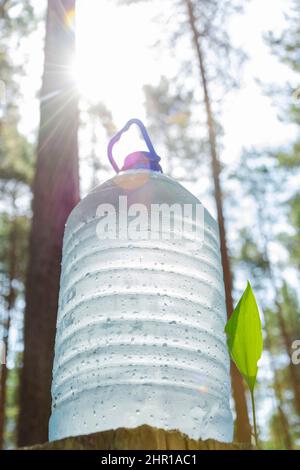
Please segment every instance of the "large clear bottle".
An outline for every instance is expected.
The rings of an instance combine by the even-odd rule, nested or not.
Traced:
[[[194,439],[210,438],[228,442],[232,440],[233,424],[230,406],[230,385],[229,362],[224,333],[225,316],[225,298],[219,245],[218,226],[207,210],[203,208],[202,227],[204,236],[201,243],[187,233],[177,239],[165,237],[161,233],[154,237],[139,239],[132,237],[101,236],[99,225],[99,205],[108,203],[115,207],[117,216],[120,206],[120,196],[126,196],[129,205],[139,203],[151,210],[151,204],[183,204],[200,205],[199,201],[179,183],[157,171],[142,169],[130,169],[120,173],[88,194],[72,212],[67,222],[65,231],[52,389],[52,412],[49,428],[50,440],[122,427],[134,427],[144,424],[166,429],[178,429]]]

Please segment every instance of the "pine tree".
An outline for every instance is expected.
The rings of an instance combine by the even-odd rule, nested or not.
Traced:
[[[26,285],[26,304],[24,337],[25,343],[21,388],[19,430],[19,445],[28,445],[46,441],[48,437],[48,423],[51,406],[51,382],[60,271],[61,250],[65,222],[70,212],[79,199],[78,153],[77,142],[78,116],[78,98],[68,68],[74,49],[74,34],[71,27],[74,17],[75,0],[49,0],[47,13],[44,70],[41,94],[41,111],[36,171],[33,186],[33,216],[29,252],[29,264]]]
[[[299,375],[295,367],[291,362],[291,347],[295,332],[299,331],[299,327],[295,327],[300,320],[299,307],[296,300],[287,286],[282,274],[283,266],[273,262],[271,251],[271,245],[279,242],[273,228],[275,219],[277,223],[284,219],[284,212],[279,202],[284,174],[278,162],[270,155],[252,151],[244,154],[239,166],[238,178],[241,184],[240,190],[244,200],[250,199],[252,214],[251,221],[255,220],[255,224],[243,229],[240,238],[242,242],[238,258],[238,264],[241,268],[243,264],[254,282],[260,304],[264,310],[266,343],[270,356],[270,365],[273,375],[273,383],[277,406],[276,419],[274,423],[282,422],[282,435],[285,447],[290,449],[294,439],[289,429],[291,412],[286,412],[286,396],[284,383],[288,379],[282,380],[282,370],[277,368],[274,354],[285,356],[288,362],[286,373],[288,377],[289,389],[293,397],[292,403],[293,413],[297,413],[299,421]],[[290,310],[293,312],[293,323],[291,319]]]
[[[228,248],[224,216],[224,205],[223,194],[221,186],[221,167],[218,155],[216,131],[209,89],[207,68],[206,65],[204,51],[202,44],[202,33],[200,29],[197,25],[197,15],[195,6],[192,0],[185,0],[187,8],[188,16],[197,58],[204,99],[210,148],[211,166],[214,185],[214,193],[217,210],[217,217],[219,226],[221,249],[221,254],[223,270],[225,289],[227,316],[229,317],[233,311],[233,306],[232,291],[233,287]],[[232,386],[236,412],[236,440],[243,442],[250,442],[251,438],[251,432],[248,415],[244,384],[242,378],[239,374],[236,367],[233,363],[231,367]],[[201,7],[197,13],[201,18]],[[214,42],[214,31],[212,34],[212,42]],[[229,44],[224,42],[224,47]],[[218,4],[214,6],[218,9]]]
[[[227,316],[229,317],[233,311],[232,287],[232,277],[227,242],[224,214],[224,203],[221,185],[221,166],[218,153],[217,130],[209,87],[212,68],[215,77],[219,76],[224,86],[230,87],[235,83],[230,72],[233,60],[232,47],[226,29],[226,20],[232,12],[237,10],[230,1],[210,0],[206,2],[197,2],[193,0],[179,0],[169,5],[179,19],[178,24],[178,29],[172,37],[172,48],[176,39],[185,34],[191,35],[195,53],[195,63],[197,67],[197,75],[204,99],[204,109],[206,117],[206,124],[209,143],[209,151],[215,198],[220,235],[221,251],[225,288]],[[243,442],[251,442],[251,429],[249,421],[244,383],[234,364],[232,364],[231,373],[233,394],[236,411],[236,440]],[[118,3],[134,3],[134,0],[122,0]],[[241,58],[241,53],[235,56]]]
[[[23,299],[29,224],[29,217],[30,185],[32,176],[33,160],[33,151],[31,146],[18,130],[19,117],[17,101],[20,95],[18,80],[24,73],[24,67],[16,66],[11,59],[12,47],[18,45],[23,36],[30,33],[35,23],[33,15],[33,10],[30,0],[24,0],[21,5],[15,0],[0,0],[0,41],[1,45],[0,60],[1,75],[0,89],[0,192],[2,205],[0,211],[0,274],[1,280],[0,297],[2,305],[0,329],[4,352],[4,362],[1,366],[0,385],[0,448],[4,447],[7,414],[6,409],[7,385],[10,375],[7,363],[9,358],[10,364],[16,364],[16,348],[21,348],[23,319],[23,309],[18,306]],[[17,338],[11,346],[10,342],[11,329]],[[20,17],[16,17],[15,12],[16,7],[20,9]],[[17,389],[8,395],[17,397]],[[15,422],[10,422],[11,429],[15,429]],[[18,387],[18,380],[14,380],[14,386]]]

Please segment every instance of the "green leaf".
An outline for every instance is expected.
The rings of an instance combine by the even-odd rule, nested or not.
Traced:
[[[262,328],[258,308],[255,297],[249,282],[239,302],[224,328],[227,335],[227,343],[230,354],[238,369],[245,379],[251,391],[253,393],[258,369],[257,363],[261,356],[263,347]]]

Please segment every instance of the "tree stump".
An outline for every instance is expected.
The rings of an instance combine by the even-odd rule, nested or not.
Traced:
[[[232,443],[224,443],[209,439],[204,441],[191,439],[186,435],[176,430],[169,431],[152,427],[148,425],[144,425],[134,428],[121,428],[85,435],[70,437],[56,441],[30,447],[24,449],[37,450],[242,450],[251,449],[251,445]]]

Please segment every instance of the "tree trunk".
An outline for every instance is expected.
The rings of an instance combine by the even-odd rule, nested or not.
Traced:
[[[214,184],[214,192],[216,204],[220,236],[221,253],[225,288],[227,316],[229,317],[233,312],[232,289],[232,277],[226,239],[226,234],[223,211],[223,198],[220,180],[220,164],[218,159],[215,128],[209,93],[203,54],[200,42],[200,35],[197,29],[193,6],[191,0],[185,0],[187,7],[189,21],[192,32],[200,73],[201,83],[203,90],[207,119],[207,123],[209,138],[211,162],[212,172]],[[231,379],[236,412],[236,440],[240,442],[251,442],[251,429],[249,421],[245,391],[243,380],[234,363],[231,364]]]
[[[86,435],[71,437],[32,447],[24,450],[118,450],[247,450],[252,450],[251,446],[234,443],[225,443],[209,439],[204,441],[191,439],[186,435],[177,430],[166,430],[157,428],[147,425],[142,425],[135,428],[119,428]]]
[[[265,344],[268,349],[270,353],[270,368],[273,374],[274,380],[274,391],[276,399],[277,405],[277,412],[280,422],[280,430],[279,441],[283,442],[285,449],[289,449],[289,450],[293,448],[293,442],[292,437],[289,430],[289,422],[287,417],[284,411],[284,401],[281,383],[278,374],[275,363],[274,358],[272,354],[272,338],[268,331],[267,320],[265,329],[266,333]]]
[[[278,414],[280,421],[281,426],[280,429],[280,436],[284,444],[284,448],[289,450],[293,449],[293,444],[291,435],[289,429],[289,422],[283,408],[283,403],[282,388],[278,376],[276,368],[274,371],[274,385],[276,398],[278,403],[277,407],[278,409]]]
[[[6,362],[5,364],[1,364],[1,389],[0,394],[1,392],[0,399],[0,449],[4,449],[4,441],[5,419],[5,414],[6,392],[7,370]],[[5,351],[5,362],[6,360],[7,354]],[[5,341],[2,342],[5,344]]]
[[[290,359],[288,367],[289,372],[291,380],[292,389],[293,389],[294,400],[295,410],[298,416],[300,417],[300,384],[298,376],[298,371],[296,370],[296,366],[292,363]],[[292,340],[286,327],[281,304],[276,301],[277,310],[278,316],[278,322],[286,353],[291,359],[291,350]]]
[[[74,16],[75,0],[48,0],[46,27],[45,56],[40,113],[40,127],[38,144],[36,173],[33,186],[33,216],[29,252],[29,263],[26,284],[26,303],[24,337],[24,362],[21,380],[20,409],[18,441],[19,445],[27,445],[45,442],[48,437],[48,423],[51,406],[51,382],[60,273],[61,250],[65,223],[70,212],[79,200],[78,149],[77,141],[78,119],[78,97],[71,79],[69,66],[74,50],[74,33],[70,24]]]
[[[3,326],[4,330],[3,340],[4,354],[4,362],[1,366],[1,376],[0,380],[1,384],[0,405],[0,449],[3,449],[4,445],[5,417],[6,394],[7,388],[7,365],[8,347],[8,343],[11,320],[11,312],[15,303],[16,293],[13,284],[16,273],[16,229],[15,224],[13,221],[10,228],[9,243],[8,272],[8,283],[9,281],[8,294],[6,299],[7,309],[6,307],[7,317]],[[13,191],[12,198],[12,205],[15,210],[15,194]]]

